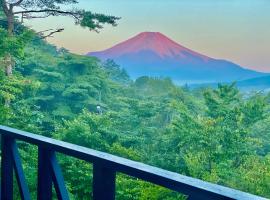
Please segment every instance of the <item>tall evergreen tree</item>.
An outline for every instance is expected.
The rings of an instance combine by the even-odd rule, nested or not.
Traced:
[[[46,18],[50,16],[65,16],[72,17],[77,25],[89,28],[89,30],[98,31],[102,28],[104,24],[110,24],[114,26],[116,25],[116,21],[120,18],[114,16],[110,16],[102,14],[98,14],[88,11],[81,9],[76,8],[68,9],[63,9],[63,4],[65,8],[73,5],[79,2],[75,0],[2,0],[0,5],[5,15],[7,23],[7,30],[10,37],[14,36],[14,29],[16,21],[16,18],[20,18],[20,23],[22,23],[26,20],[37,18]],[[4,57],[6,75],[9,76],[12,74],[12,69],[13,65],[11,53],[7,51]],[[55,30],[50,30],[50,32],[46,34],[46,31],[41,33],[43,38],[48,37],[56,33],[61,32],[64,30],[63,28]]]

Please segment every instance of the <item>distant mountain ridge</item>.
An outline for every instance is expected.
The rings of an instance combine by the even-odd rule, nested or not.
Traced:
[[[242,91],[263,91],[267,92],[270,91],[270,77],[269,75],[267,76],[259,77],[236,82],[236,86]],[[192,89],[205,87],[216,88],[217,88],[219,83],[224,84],[228,84],[229,83],[224,82],[214,82],[210,83],[194,84],[187,85]]]
[[[91,52],[86,55],[99,57],[101,60],[112,59],[127,71],[133,79],[142,76],[169,77],[177,83],[215,82],[225,82],[236,81],[265,76],[266,74],[246,69],[238,65],[228,61],[215,59],[201,54],[182,46],[159,32],[143,32],[106,50],[97,52]]]
[[[250,79],[244,80],[237,83],[237,86],[240,88],[244,88],[250,90],[270,90],[270,76],[263,76],[265,77],[261,77]]]

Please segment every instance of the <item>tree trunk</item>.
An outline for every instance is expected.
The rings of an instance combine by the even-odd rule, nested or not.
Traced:
[[[13,36],[14,28],[14,17],[13,10],[9,10],[7,17],[8,26],[8,30],[9,36]]]
[[[15,24],[13,11],[13,7],[10,3],[9,8],[8,5],[5,0],[1,0],[1,5],[5,14],[7,18],[8,26],[8,33],[9,37],[13,37],[14,29],[14,24]],[[11,76],[13,72],[13,63],[12,54],[11,56],[10,52],[7,52],[4,57],[5,73],[7,77]],[[11,102],[11,100],[9,99],[5,99],[5,106],[8,107],[10,106]]]
[[[14,22],[15,24],[14,19],[13,9],[11,6],[7,13],[8,30],[9,37],[12,37],[14,32]],[[13,67],[12,57],[10,53],[8,51],[7,54],[5,56],[5,70],[6,76],[10,76],[12,75]]]
[[[5,68],[5,72],[6,76],[11,76],[13,72],[13,62],[12,57],[8,52],[5,56],[4,61]]]
[[[12,76],[13,64],[12,56],[8,53],[7,53],[4,58],[5,72],[6,76],[8,77]],[[5,104],[4,102],[5,107],[10,107],[11,101],[10,99],[5,99]]]
[[[5,105],[4,103],[5,107],[10,107],[11,101],[10,99],[5,99]]]

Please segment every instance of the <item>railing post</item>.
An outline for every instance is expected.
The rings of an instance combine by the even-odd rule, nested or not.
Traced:
[[[38,152],[38,195],[38,200],[51,200],[52,198],[52,178],[50,168],[50,161],[48,156],[49,154],[48,150],[42,147],[39,147]]]
[[[62,174],[60,166],[57,161],[57,159],[55,153],[56,152],[51,152],[49,156],[50,160],[50,166],[52,177],[53,182],[55,187],[55,189],[57,196],[58,200],[69,200],[69,197],[68,192],[65,185],[64,178]]]
[[[94,164],[93,167],[93,199],[96,200],[114,200],[115,198],[115,186],[116,172],[103,166],[100,164]]]
[[[21,197],[22,200],[29,200],[31,199],[29,189],[27,185],[27,183],[24,174],[21,160],[18,149],[17,145],[15,140],[12,140],[11,143],[12,157],[13,161],[13,165],[17,181],[18,184]]]
[[[1,163],[1,199],[4,200],[12,200],[13,198],[13,167],[12,152],[11,145],[13,140],[14,139],[6,136],[2,136],[1,143],[2,158]]]

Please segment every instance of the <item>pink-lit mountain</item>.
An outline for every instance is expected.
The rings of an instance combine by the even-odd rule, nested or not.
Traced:
[[[95,56],[101,59],[101,60],[112,59],[129,73],[132,78],[136,78],[142,76],[169,77],[175,81],[180,83],[189,82],[224,82],[241,80],[263,76],[266,74],[250,70],[245,69],[240,66],[228,61],[214,59],[196,52],[184,47],[158,32],[143,32],[134,37],[116,45],[104,51],[87,53],[90,56]]]

